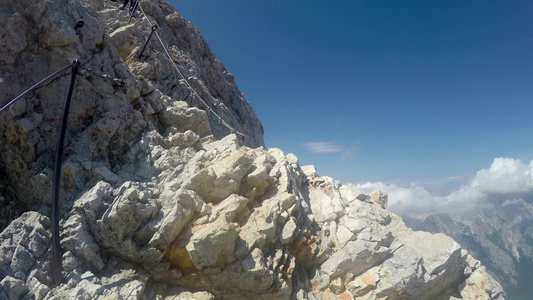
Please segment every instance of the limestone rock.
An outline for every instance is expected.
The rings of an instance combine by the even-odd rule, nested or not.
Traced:
[[[345,185],[341,186],[340,190],[341,196],[346,202],[352,202],[357,200],[362,201],[364,201],[368,199],[368,195],[364,194],[356,185],[350,184]]]
[[[0,283],[1,292],[0,295],[7,296],[7,299],[19,299],[24,297],[28,292],[28,287],[24,283],[24,281],[8,276],[6,276]]]
[[[201,137],[204,137],[212,133],[208,123],[208,116],[206,112],[199,109],[189,108],[185,101],[178,101],[176,102],[172,102],[169,106],[165,107],[160,114],[159,119],[165,127],[172,126],[180,129],[184,131],[190,130],[196,133]]]
[[[373,202],[374,202],[380,205],[382,208],[386,208],[388,204],[388,196],[387,192],[383,191],[376,191],[372,193],[371,192],[370,196]]]
[[[253,158],[247,155],[243,151],[237,150],[215,161],[213,165],[201,170],[191,178],[190,184],[186,184],[186,187],[197,191],[208,202],[218,202],[232,194],[239,192],[242,181],[252,166]]]
[[[237,228],[235,224],[228,223],[224,218],[220,218],[220,219],[212,223],[205,225],[201,225],[199,230],[194,233],[186,247],[187,250],[196,268],[200,270],[207,268],[217,268],[221,269],[228,263],[234,259],[233,254],[237,237]]]
[[[459,288],[459,291],[462,299],[503,299],[503,290],[500,285],[491,280],[488,274],[483,266],[477,269],[463,282]]]
[[[210,215],[209,214],[209,219],[212,221],[222,218],[229,222],[233,222],[237,215],[241,214],[246,208],[247,210],[247,205],[249,201],[247,198],[233,194],[214,207]]]
[[[173,194],[171,198],[166,201],[169,205],[163,208],[163,213],[164,217],[161,222],[157,231],[150,240],[150,244],[155,247],[167,247],[172,242],[173,242],[185,227],[192,219],[195,213],[199,211],[199,207],[202,203],[198,196],[195,192],[188,190],[180,190]]]
[[[4,111],[0,122],[1,142],[0,196],[31,210],[14,219],[0,234],[0,296],[15,299],[210,299],[437,299],[444,297],[503,299],[501,287],[450,237],[409,230],[398,217],[384,209],[389,198],[384,191],[366,195],[352,185],[342,185],[332,178],[319,176],[315,166],[301,167],[297,157],[277,149],[264,149],[262,126],[236,85],[233,76],[216,60],[199,31],[163,0],[143,1],[131,24],[127,25],[128,13],[118,9],[119,3],[101,0],[6,1],[0,2],[0,103],[4,103],[38,80],[78,58],[82,61],[68,124],[60,193],[61,215],[60,228],[63,282],[55,287],[51,275],[51,223],[49,219],[53,158],[66,78],[58,78]],[[144,57],[139,58],[140,49],[151,30],[150,23],[158,25],[158,34],[165,39],[171,60],[156,42],[148,44]],[[85,27],[73,28],[83,18]]]

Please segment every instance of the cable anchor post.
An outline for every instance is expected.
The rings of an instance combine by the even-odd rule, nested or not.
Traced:
[[[130,16],[128,20],[128,24],[129,24],[136,10],[138,5],[141,0],[132,0],[136,2],[134,3],[132,9],[131,7],[131,12]]]
[[[80,62],[76,59],[72,64],[70,81],[65,100],[59,131],[56,148],[56,154],[54,168],[53,195],[52,204],[52,227],[51,225],[52,233],[52,249],[53,255],[52,259],[53,271],[53,275],[56,286],[60,285],[62,281],[62,272],[61,253],[59,231],[59,191],[61,171],[63,148],[68,117],[69,110],[77,73],[80,67]]]
[[[84,22],[85,21],[81,20],[77,22],[74,28],[74,30],[76,30],[83,27],[84,26]]]
[[[139,56],[139,59],[141,59],[146,48],[148,43],[150,40],[152,36],[155,31],[156,29],[157,31],[158,25],[156,24],[154,24],[151,29],[152,29],[145,43]]]

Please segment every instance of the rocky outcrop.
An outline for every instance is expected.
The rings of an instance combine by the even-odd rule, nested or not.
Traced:
[[[119,4],[105,0],[77,1],[56,0],[52,1],[1,1],[0,9],[0,104],[2,105],[45,77],[78,59],[82,64],[76,83],[67,129],[65,145],[66,164],[64,170],[62,200],[71,200],[82,190],[93,185],[98,177],[115,183],[124,176],[115,177],[129,160],[125,157],[146,131],[156,130],[162,135],[193,130],[201,138],[220,138],[235,131],[247,135],[240,142],[252,147],[263,146],[263,128],[250,105],[239,91],[232,76],[214,56],[198,30],[176,12],[174,8],[162,1],[147,1],[141,5],[149,18],[141,18],[140,13],[128,24],[129,13],[117,9]],[[69,76],[63,76],[52,81],[14,104],[1,114],[0,127],[2,135],[0,164],[1,192],[15,196],[19,205],[12,205],[13,210],[39,209],[43,203],[49,205],[52,167],[59,124]],[[148,44],[142,59],[139,55],[151,29],[149,21],[158,25],[157,33],[163,38],[164,49],[155,35]],[[152,174],[144,173],[129,176],[149,178]],[[77,21],[84,21],[84,27],[75,28]],[[16,199],[5,199],[8,205]],[[169,49],[170,60],[164,50]],[[33,188],[27,189],[28,182]]]
[[[502,299],[502,288],[452,239],[443,235],[410,230],[394,215],[352,186],[341,186],[331,178],[318,176],[313,167],[301,168],[294,154],[285,155],[277,149],[239,147],[235,134],[214,142],[196,142],[194,147],[170,147],[169,138],[150,131],[144,138],[156,142],[144,158],[158,157],[151,166],[166,163],[158,179],[149,182],[127,181],[115,187],[102,179],[75,200],[71,209],[63,218],[61,230],[65,284],[54,289],[50,275],[50,239],[48,218],[36,212],[28,212],[9,226],[0,237],[4,243],[1,273],[7,279],[1,283],[7,293],[35,294],[37,298],[95,296],[115,297],[134,292],[137,298],[172,295],[177,287],[191,292],[204,291],[216,298],[243,299],[356,299],[420,299],[484,297],[483,299]],[[223,181],[228,183],[223,188],[217,184]]]
[[[179,78],[160,48],[151,44],[147,60],[136,58],[151,27],[139,17],[132,26],[127,24],[127,13],[117,10],[118,4],[96,0],[76,1],[49,0],[36,3],[30,10],[28,1],[2,2],[0,8],[5,21],[3,40],[17,38],[25,46],[2,48],[2,78],[11,78],[20,86],[3,84],[8,98],[43,75],[77,57],[87,58],[77,87],[68,130],[62,181],[61,239],[63,284],[55,287],[52,278],[49,205],[51,178],[50,170],[57,122],[65,80],[59,78],[2,114],[2,131],[3,193],[14,191],[13,197],[32,209],[10,223],[0,235],[0,296],[9,299],[410,299],[503,299],[501,287],[457,243],[447,236],[409,230],[399,218],[385,209],[388,198],[384,191],[366,195],[352,185],[342,185],[328,177],[320,177],[313,166],[300,166],[296,155],[262,147],[262,129],[249,105],[238,91],[229,73],[214,59],[201,35],[171,7],[162,1],[149,1],[140,3],[150,22],[158,24],[167,40],[176,64],[188,81]],[[242,135],[228,133],[224,121],[250,137],[243,141]],[[211,105],[209,110],[192,95],[191,86]],[[71,26],[83,16],[86,26],[76,30]],[[212,111],[223,119],[222,125]]]
[[[509,299],[527,299],[533,291],[533,287],[529,284],[529,279],[533,274],[533,234],[533,210],[532,199],[526,195],[519,198],[506,199],[501,195],[491,195],[484,206],[480,205],[475,209],[458,212],[435,214],[429,216],[424,220],[420,220],[410,225],[414,229],[421,229],[435,233],[443,233],[453,238],[463,246],[473,256],[481,261],[491,275],[501,283]]]

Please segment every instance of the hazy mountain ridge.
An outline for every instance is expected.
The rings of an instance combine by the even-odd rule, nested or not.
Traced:
[[[423,230],[435,233],[441,232],[450,236],[469,251],[475,258],[480,260],[497,280],[502,283],[510,299],[526,299],[533,291],[530,281],[533,276],[533,212],[533,197],[529,194],[490,194],[485,204],[478,205],[476,209],[453,213],[442,213],[430,215],[423,221],[404,217],[411,228],[418,230]]]

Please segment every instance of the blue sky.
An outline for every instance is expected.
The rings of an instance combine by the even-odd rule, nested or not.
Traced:
[[[533,1],[346,1],[296,0],[292,1],[196,0],[176,1],[170,3],[202,32],[215,55],[236,78],[237,83],[263,123],[266,147],[275,147],[297,155],[302,165],[312,164],[317,167],[319,175],[328,175],[346,184],[375,181],[408,186],[414,181],[435,193],[444,193],[465,182],[479,170],[489,168],[496,157],[508,157],[528,163],[533,157]]]

